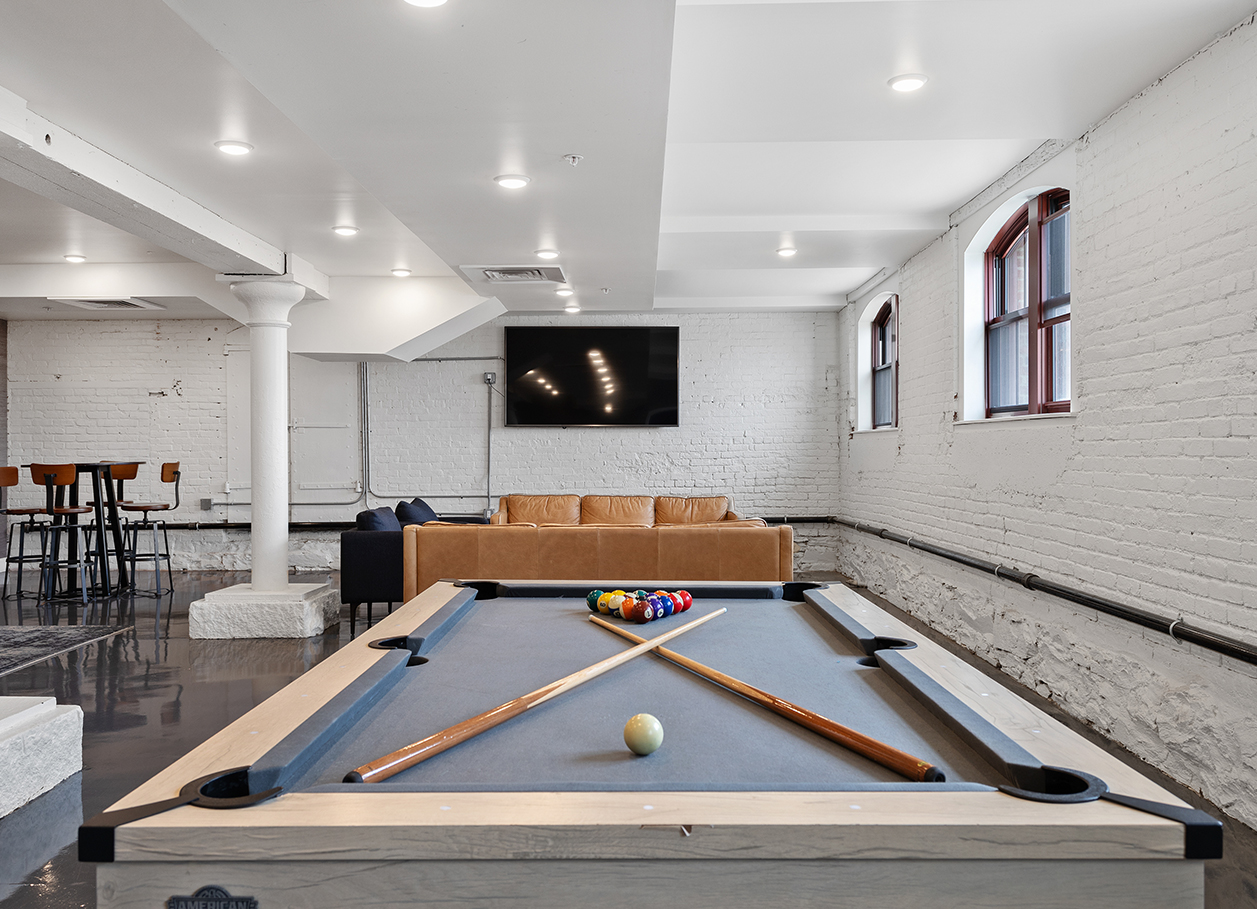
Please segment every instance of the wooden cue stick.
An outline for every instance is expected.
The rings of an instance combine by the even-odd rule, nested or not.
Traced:
[[[668,649],[660,647],[654,650],[658,655],[783,716],[914,781],[941,782],[945,780],[943,772],[934,765],[784,699],[778,697]],[[592,615],[591,621],[627,639],[639,642],[644,640],[628,630]]]
[[[344,782],[377,782],[415,765],[580,685],[726,612],[726,608],[721,608],[647,641],[639,638],[639,645],[608,658],[492,709],[358,767],[345,776]]]

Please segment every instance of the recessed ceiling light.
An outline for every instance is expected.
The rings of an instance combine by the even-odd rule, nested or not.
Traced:
[[[411,270],[403,268],[395,268],[391,270],[391,274],[395,277],[402,278],[411,276]]]
[[[250,144],[242,141],[234,140],[221,140],[214,143],[215,147],[225,154],[236,156],[246,155],[252,151],[254,147]]]
[[[579,306],[574,302],[569,302],[565,307],[565,312],[570,313],[577,313],[581,311]]]
[[[535,255],[539,258],[546,259],[556,259],[559,255],[559,251],[554,249],[547,248],[545,249],[540,249],[535,251]]]
[[[337,234],[343,236],[351,236],[355,235],[359,232],[359,228],[349,225],[338,225],[333,228],[333,231]]]
[[[556,294],[562,297],[568,297],[573,295],[574,291],[569,288],[561,288],[556,290]]]
[[[447,0],[405,0],[408,4],[424,8],[433,8],[444,4]]]
[[[777,255],[787,258],[792,257],[797,254],[797,249],[793,247],[782,247],[777,250]]]
[[[900,92],[910,92],[915,91],[923,87],[928,80],[926,75],[914,73],[897,75],[888,81],[888,85],[894,90]]]
[[[531,178],[525,175],[519,174],[506,174],[497,176],[493,179],[499,186],[509,189],[516,189],[524,187],[529,183]]]
[[[66,261],[75,264],[85,263],[87,260],[85,256],[76,254],[68,254],[63,257]]]
[[[613,408],[611,404],[607,404],[604,408],[605,412],[609,413],[612,412]]]

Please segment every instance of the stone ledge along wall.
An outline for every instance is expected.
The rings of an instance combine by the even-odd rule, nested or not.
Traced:
[[[964,219],[900,269],[900,426],[892,432],[842,434],[838,459],[842,516],[889,529],[1257,643],[1257,255],[1257,32],[1250,19],[1141,93],[1042,167],[1073,168],[1073,415],[1061,418],[966,422],[962,405],[962,254],[974,226]],[[1183,782],[1249,825],[1257,825],[1257,668],[855,531],[843,530],[838,560],[842,569]],[[858,307],[850,307],[842,319],[843,370],[851,371]],[[1011,178],[1002,199],[1043,182],[1043,172]]]

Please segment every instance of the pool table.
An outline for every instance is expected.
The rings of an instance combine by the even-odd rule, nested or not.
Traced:
[[[841,584],[701,583],[484,581],[439,582],[80,829],[80,857],[97,863],[98,907],[238,908],[461,905],[480,907],[845,907],[1201,907],[1204,860],[1221,853],[1220,826]],[[946,781],[913,782],[650,652],[382,782],[344,783],[351,769],[633,646],[590,620],[585,592],[616,587],[690,589],[693,609],[631,630],[648,638],[724,606],[728,612],[675,638],[666,647],[937,765]],[[625,720],[642,711],[660,718],[663,746],[645,758],[631,753],[621,740]]]

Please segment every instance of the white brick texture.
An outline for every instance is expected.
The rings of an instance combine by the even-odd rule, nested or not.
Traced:
[[[511,492],[733,494],[738,510],[753,514],[830,514],[837,508],[837,314],[661,314],[580,316],[580,324],[681,326],[680,426],[645,429],[504,429],[501,396],[493,392],[492,497]],[[181,460],[183,506],[166,517],[174,523],[223,521],[225,510],[200,511],[199,498],[224,501],[229,459],[247,469],[247,448],[229,437],[228,398],[248,393],[231,385],[224,343],[247,344],[247,333],[228,321],[33,321],[9,323],[10,463],[129,457],[148,461],[128,495],[170,501],[170,489],[155,481],[161,461]],[[488,391],[481,377],[485,371],[501,372],[503,324],[573,324],[566,314],[558,317],[507,316],[431,353],[430,357],[486,357],[490,359],[369,365],[370,481],[367,502],[335,508],[293,506],[292,520],[352,520],[358,510],[423,495],[440,511],[470,514],[486,507]],[[172,532],[173,568],[248,569],[248,531],[211,528]],[[339,540],[332,531],[299,531],[291,537],[290,562],[301,569],[338,568]],[[835,547],[814,533],[800,566],[833,570]],[[40,491],[26,479],[10,496],[14,504],[40,504]],[[332,476],[362,476],[356,450],[350,464],[316,465]],[[294,403],[313,392],[299,381],[291,389]],[[302,372],[343,366],[303,361]],[[232,521],[247,520],[247,509],[231,508]],[[232,491],[231,501],[247,500],[248,489]],[[339,491],[304,493],[349,498]],[[307,479],[294,468],[293,487]],[[340,447],[327,457],[345,457]]]
[[[1257,638],[1257,450],[1253,439],[1257,409],[1257,137],[1251,127],[1257,115],[1257,26],[1246,26],[1223,38],[1105,120],[1064,154],[1077,155],[1077,184],[1073,191],[1073,417],[958,425],[959,226],[911,259],[900,271],[900,426],[896,432],[844,435],[839,448],[841,511],[848,517],[902,532],[1254,642]],[[844,532],[838,562],[852,574],[1251,824],[1257,823],[1257,720],[1253,715],[1256,669],[870,537]],[[843,349],[851,356],[855,314],[842,318]]]

